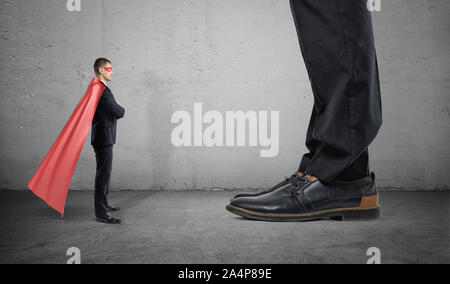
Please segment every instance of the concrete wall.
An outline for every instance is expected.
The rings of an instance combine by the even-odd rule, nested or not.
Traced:
[[[118,133],[111,184],[112,189],[171,189],[258,188],[269,186],[296,169],[305,150],[304,141],[313,101],[306,70],[300,52],[288,0],[152,0],[148,1],[82,0],[82,12],[67,12],[65,0],[38,0],[16,1],[0,0],[0,134],[0,189],[24,189],[83,94],[93,74],[91,65],[96,57],[105,56],[112,60],[116,77],[111,84],[115,96],[126,109],[126,117],[118,122]],[[384,124],[376,140],[370,147],[372,169],[376,172],[380,188],[449,189],[450,180],[449,39],[449,0],[381,0],[382,11],[373,13],[374,26],[381,74]],[[188,110],[192,115],[194,102],[203,102],[204,111],[216,110],[224,114],[228,110],[280,111],[280,152],[275,158],[260,158],[259,147],[201,147],[175,148],[170,141],[173,125],[170,116],[177,110]],[[93,189],[95,162],[89,133],[71,184],[72,189]]]

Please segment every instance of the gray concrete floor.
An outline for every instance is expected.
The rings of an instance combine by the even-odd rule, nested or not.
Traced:
[[[277,223],[245,220],[223,209],[235,192],[227,191],[210,192],[194,191],[132,191],[110,192],[110,203],[122,207],[121,211],[115,215],[123,219],[123,225],[115,226],[94,222],[93,191],[71,191],[68,196],[64,219],[30,192],[0,191],[0,263],[65,263],[68,258],[65,253],[69,247],[78,247],[81,251],[81,263],[215,263],[222,264],[269,263],[366,263],[369,258],[366,254],[368,248],[377,247],[381,250],[381,263],[450,263],[449,230],[450,192],[381,192],[383,217],[374,221],[352,221],[346,222],[327,220],[292,223]]]

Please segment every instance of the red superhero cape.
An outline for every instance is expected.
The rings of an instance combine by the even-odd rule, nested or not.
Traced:
[[[69,119],[66,124],[28,184],[28,186],[33,193],[42,199],[51,207],[60,212],[63,217],[65,203],[68,190],[80,154],[88,133],[99,101],[105,89],[105,87],[98,78],[94,78]]]

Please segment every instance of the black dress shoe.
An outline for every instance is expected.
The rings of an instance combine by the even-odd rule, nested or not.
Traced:
[[[109,212],[115,211],[119,211],[121,209],[119,207],[115,207],[107,206],[106,211]]]
[[[303,172],[297,172],[288,177],[287,177],[282,181],[276,185],[271,188],[268,189],[255,192],[247,192],[239,193],[232,198],[236,198],[245,197],[254,197],[269,193],[292,182],[296,182],[299,178],[303,176]]]
[[[372,172],[371,175],[358,180],[349,182],[337,181],[325,184],[320,181],[315,177],[310,175],[306,175],[296,181],[286,185],[266,194],[254,197],[242,197],[231,200],[230,204],[226,206],[227,210],[235,214],[251,219],[269,221],[297,221],[312,220],[324,218],[329,218],[341,220],[354,219],[374,219],[379,217],[381,213],[378,195],[375,183],[375,176]]]
[[[120,224],[121,222],[121,220],[113,217],[109,215],[104,216],[106,217],[98,218],[97,216],[96,220],[97,222],[101,222],[111,224]]]

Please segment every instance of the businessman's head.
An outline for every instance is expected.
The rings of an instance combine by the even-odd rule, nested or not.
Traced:
[[[94,64],[94,70],[98,79],[105,81],[111,81],[112,79],[113,74],[111,61],[105,58],[97,58]]]

